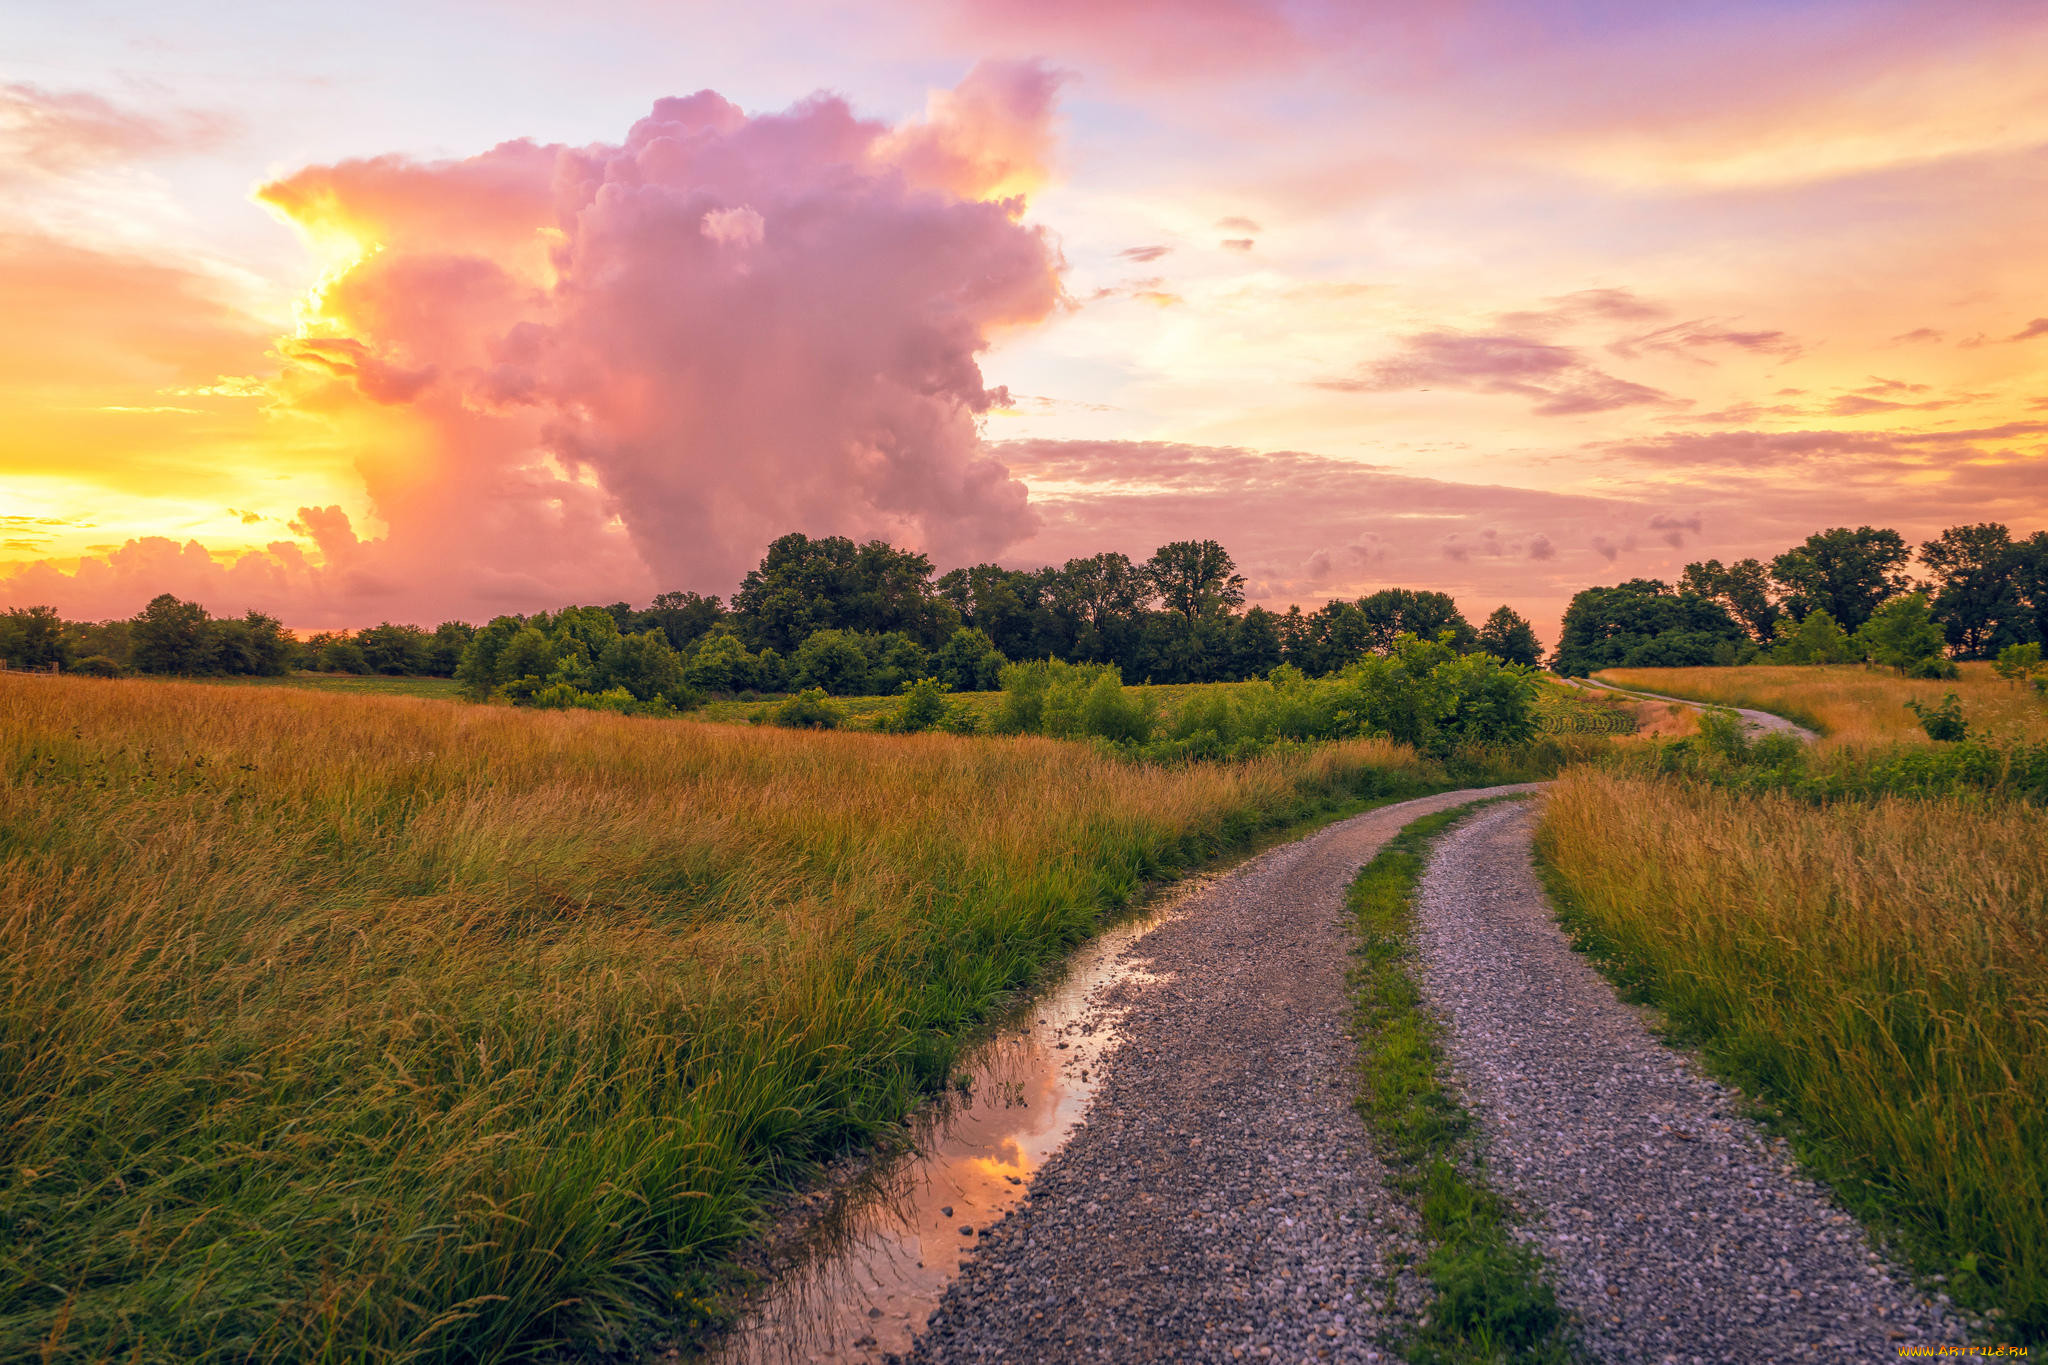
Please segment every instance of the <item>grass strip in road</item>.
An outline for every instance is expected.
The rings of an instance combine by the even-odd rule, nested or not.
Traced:
[[[1469,1362],[1551,1365],[1574,1359],[1565,1323],[1538,1255],[1512,1238],[1508,1203],[1486,1186],[1473,1142],[1473,1119],[1449,1090],[1440,1025],[1424,1006],[1414,964],[1415,896],[1430,845],[1439,834],[1474,810],[1468,806],[1424,817],[1406,826],[1360,874],[1347,897],[1360,940],[1351,980],[1363,1081],[1358,1107],[1379,1142],[1401,1194],[1417,1202],[1430,1248],[1421,1267],[1435,1294],[1418,1327],[1399,1347],[1415,1365],[1464,1365]]]

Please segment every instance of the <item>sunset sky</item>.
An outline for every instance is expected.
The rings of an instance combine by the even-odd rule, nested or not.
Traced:
[[[1960,521],[2048,527],[2048,5],[2029,3],[1145,3],[1120,0],[765,0],[758,4],[416,0],[319,6],[82,1],[6,8],[0,51],[0,606],[50,602],[70,616],[130,615],[159,590],[308,627],[469,618],[684,589],[725,595],[779,532],[876,536],[928,550],[942,569],[987,558],[1020,567],[1204,536],[1227,544],[1262,602],[1310,604],[1395,584],[1451,590],[1474,618],[1507,601],[1547,638],[1576,588],[1780,549],[1824,525],[1891,524],[1917,540]]]

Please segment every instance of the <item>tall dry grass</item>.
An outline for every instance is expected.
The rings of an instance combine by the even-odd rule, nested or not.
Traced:
[[[1643,988],[1719,1064],[1767,1095],[1805,1130],[1820,1166],[1867,1206],[1898,1220],[1923,1267],[1952,1276],[1961,1292],[2001,1306],[2023,1339],[2048,1337],[2048,811],[2012,804],[1889,799],[1818,807],[1783,796],[1739,794],[1682,781],[1578,769],[1560,778],[1547,797],[1538,841],[1569,925],[1625,979]]]
[[[1129,765],[1056,741],[815,734],[190,684],[0,679],[0,1358],[180,1360],[501,1359],[564,1342],[590,1347],[680,1316],[767,1190],[896,1116],[949,1069],[953,1037],[1153,877],[1360,795],[1429,789],[1440,776],[1404,750],[1369,741],[1190,769]]]
[[[1597,676],[1619,686],[1717,704],[1764,710],[1787,717],[1820,732],[1826,744],[1866,745],[1899,741],[1928,742],[1914,714],[1904,704],[1911,699],[1932,708],[1950,691],[1956,692],[1974,734],[2048,740],[2048,707],[2032,688],[1999,680],[1988,663],[1964,663],[1955,681],[1906,679],[1891,671],[1855,665],[1801,666],[1774,665],[1654,669],[1608,669]]]

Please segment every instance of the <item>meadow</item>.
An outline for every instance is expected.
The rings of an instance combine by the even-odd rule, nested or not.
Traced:
[[[2048,739],[2048,706],[2032,687],[2011,684],[1996,676],[1988,662],[1961,663],[1959,680],[1917,680],[1856,664],[1634,669],[1608,669],[1595,676],[1614,685],[1722,705],[1759,709],[1787,717],[1820,733],[1828,744],[1867,745],[1889,742],[1924,743],[1928,741],[1907,701],[1933,708],[1950,692],[1956,692],[1973,733],[2031,740]]]
[[[1803,1158],[1878,1226],[1894,1231],[1913,1264],[1962,1302],[2002,1314],[1994,1340],[2048,1341],[2048,955],[2048,813],[2036,805],[1973,794],[1931,799],[1872,793],[1819,803],[1779,792],[1733,790],[1699,777],[1655,773],[1627,760],[1607,770],[1572,769],[1549,790],[1537,843],[1565,923],[1624,987],[1659,1006],[1679,1037],[1697,1044],[1711,1065],[1788,1120]],[[1812,713],[1837,718],[1840,734],[1860,734],[1833,688]]]
[[[1154,880],[1361,803],[1456,785],[1444,769],[1382,740],[1292,747],[1245,761],[1171,765],[1124,762],[1094,746],[1043,739],[802,732],[258,686],[0,677],[0,1359],[486,1361],[689,1333],[766,1197],[890,1126],[946,1076],[977,1021]]]

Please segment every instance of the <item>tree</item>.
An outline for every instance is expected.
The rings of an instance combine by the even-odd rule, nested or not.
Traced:
[[[2019,572],[2023,555],[2003,524],[1985,523],[1950,528],[1920,547],[1920,558],[1930,571],[1935,592],[1931,605],[1932,615],[1958,658],[1988,658],[2009,644],[2020,642],[2032,634],[2032,624],[2021,602]]]
[[[1232,680],[1263,678],[1283,663],[1284,656],[1279,628],[1280,618],[1265,608],[1255,606],[1235,620],[1229,634],[1228,665],[1223,671]]]
[[[635,630],[660,629],[672,647],[679,652],[708,634],[726,618],[726,609],[718,596],[702,596],[694,592],[672,592],[657,594],[648,610],[637,614],[634,623]]]
[[[430,639],[420,627],[409,625],[395,625],[387,621],[358,632],[354,640],[371,672],[393,676],[423,673],[427,670],[431,648]]]
[[[1244,600],[1244,576],[1238,573],[1230,554],[1215,540],[1171,542],[1158,548],[1145,566],[1146,578],[1166,609],[1191,623],[1233,612]]]
[[[1717,646],[1743,640],[1746,634],[1724,607],[1693,592],[1679,591],[1657,579],[1636,579],[1611,587],[1590,588],[1575,594],[1565,614],[1552,667],[1568,676],[1581,676],[1610,667],[1700,666],[1713,663]]]
[[[1782,592],[1782,606],[1796,621],[1815,611],[1826,610],[1845,631],[1853,632],[1862,625],[1881,602],[1908,590],[1911,580],[1901,571],[1911,556],[1909,548],[1897,531],[1864,526],[1853,530],[1835,528],[1809,536],[1803,544],[1773,558],[1769,573]]]
[[[426,671],[433,676],[452,677],[457,671],[464,653],[477,632],[477,628],[459,620],[440,623],[433,634],[427,654]]]
[[[963,626],[933,655],[930,662],[933,676],[950,690],[958,692],[991,691],[999,686],[1001,669],[1007,661],[984,632]]]
[[[1451,646],[1461,654],[1477,647],[1477,634],[1449,594],[1434,591],[1393,588],[1380,590],[1356,601],[1365,629],[1365,648],[1382,653],[1390,649],[1395,638],[1404,633],[1434,642],[1447,630],[1452,632]],[[1357,656],[1355,648],[1341,645],[1339,652],[1344,655],[1334,666],[1341,666]]]
[[[1880,606],[1856,634],[1856,642],[1873,664],[1894,668],[1902,674],[1926,660],[1940,658],[1943,646],[1943,631],[1933,618],[1927,598],[1920,592],[1894,598]]]
[[[1774,638],[1776,623],[1782,612],[1770,594],[1770,571],[1756,558],[1747,558],[1725,568],[1718,559],[1687,564],[1679,585],[1681,591],[1688,591],[1718,603],[1747,628],[1752,638],[1759,643],[1768,643]]]
[[[2015,686],[2039,670],[2042,659],[2042,649],[2039,642],[2031,641],[2009,645],[2001,651],[1993,665],[1995,673],[2011,685]]]
[[[199,603],[182,601],[170,593],[157,595],[134,619],[132,633],[133,667],[144,673],[189,674],[204,671],[210,662],[212,644],[209,613]]]
[[[791,659],[791,682],[800,690],[820,689],[826,694],[839,696],[860,695],[867,691],[869,660],[860,640],[850,632],[834,629],[815,631],[802,642]]]
[[[54,607],[31,606],[9,609],[0,619],[0,660],[15,668],[44,668],[53,664],[63,667],[68,666],[72,652],[65,637],[64,624]]]
[[[1530,623],[1504,604],[1492,613],[1478,632],[1477,641],[1479,648],[1507,662],[1530,667],[1537,665],[1541,656],[1541,644]]]
[[[859,546],[846,537],[811,538],[795,532],[772,542],[758,567],[747,574],[731,604],[745,640],[789,652],[818,630],[901,631],[924,645],[939,645],[958,624],[958,613],[937,591],[928,557],[875,540]]]
[[[664,700],[679,707],[702,699],[688,695],[681,660],[660,629],[650,628],[642,633],[617,636],[605,646],[597,661],[590,691],[602,692],[621,687],[638,701]]]
[[[1795,621],[1790,617],[1781,618],[1778,623],[1775,646],[1772,652],[1772,661],[1783,664],[1820,665],[1852,662],[1860,657],[1858,648],[1841,628],[1830,612],[1820,608]]]

